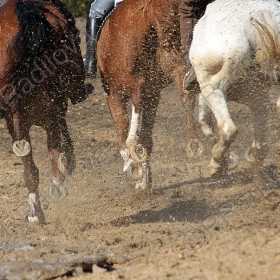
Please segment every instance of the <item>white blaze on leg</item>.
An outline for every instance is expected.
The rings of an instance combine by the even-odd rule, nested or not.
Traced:
[[[123,173],[124,172],[126,172],[130,165],[133,161],[130,157],[130,154],[129,149],[126,148],[126,149],[120,151],[120,153],[124,161]]]
[[[29,200],[28,200],[32,213],[33,217],[28,217],[28,221],[31,222],[37,222],[39,221],[35,214],[35,205],[39,204],[38,203],[38,198],[36,193],[29,193]]]
[[[127,140],[126,141],[126,146],[128,147],[132,145],[135,145],[137,141],[137,133],[139,122],[139,113],[136,113],[135,111],[135,107],[133,104],[132,109],[132,113],[130,125],[130,128]]]

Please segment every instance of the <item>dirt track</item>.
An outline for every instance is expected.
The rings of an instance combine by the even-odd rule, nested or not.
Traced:
[[[208,175],[208,164],[210,160],[210,145],[200,133],[200,138],[204,144],[204,153],[200,159],[188,159],[186,152],[186,120],[182,111],[177,89],[172,84],[162,92],[153,135],[154,147],[151,162],[153,173],[153,188],[149,191],[136,190],[132,179],[122,172],[122,161],[117,151],[115,131],[100,82],[100,80],[93,81],[96,93],[83,103],[69,107],[68,118],[69,129],[75,145],[75,152],[78,164],[75,176],[67,178],[63,191],[67,189],[68,194],[62,197],[58,194],[49,194],[49,165],[46,144],[46,135],[42,129],[34,127],[32,133],[32,140],[35,161],[40,171],[40,192],[45,201],[46,225],[30,225],[25,223],[19,213],[23,214],[28,208],[24,202],[27,198],[27,192],[23,183],[23,170],[20,160],[11,152],[11,139],[6,130],[4,120],[0,121],[1,138],[0,157],[0,188],[1,196],[0,215],[2,223],[8,228],[0,228],[1,249],[0,254],[2,264],[0,274],[11,269],[8,277],[2,279],[58,279],[67,279],[66,272],[74,269],[53,268],[60,258],[79,257],[83,258],[93,254],[100,257],[104,256],[107,261],[102,263],[111,271],[93,269],[94,273],[90,272],[93,261],[89,261],[89,268],[77,269],[72,279],[190,279],[194,280],[231,279],[280,279],[280,230],[279,206],[280,202],[279,189],[280,185],[277,175],[279,157],[276,153],[276,144],[279,131],[279,120],[275,115],[267,127],[269,152],[265,164],[262,182],[255,182],[250,164],[246,160],[244,154],[252,139],[252,122],[250,111],[244,106],[231,102],[229,106],[240,133],[232,147],[240,158],[240,165],[226,177],[212,180]],[[273,102],[277,96],[280,87],[273,87],[270,93]],[[83,31],[85,22],[78,20],[78,25]],[[83,261],[75,261],[74,266],[81,267]],[[81,48],[84,54],[84,43]],[[45,266],[49,261],[50,267]]]

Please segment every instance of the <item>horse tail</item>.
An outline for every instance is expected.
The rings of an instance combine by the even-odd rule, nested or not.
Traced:
[[[275,75],[275,63],[279,60],[280,56],[280,51],[279,24],[276,20],[275,16],[269,11],[260,11],[255,17],[251,18],[252,27],[250,31],[250,44],[254,47],[256,64],[260,65],[261,69],[271,76],[271,75]]]
[[[53,3],[59,8],[62,14],[64,14],[67,21],[73,33],[74,34],[75,34],[79,42],[78,41],[79,45],[81,43],[79,35],[80,33],[79,29],[76,27],[75,20],[73,16],[66,7],[60,0],[49,0]]]
[[[12,58],[7,66],[7,70],[4,77],[8,84],[5,95],[8,96],[9,102],[13,102],[24,96],[22,95],[28,93],[38,84],[30,83],[34,74],[33,69],[42,67],[44,55],[48,49],[50,43],[55,48],[59,49],[61,42],[67,40],[69,31],[79,40],[79,32],[75,25],[75,21],[71,14],[59,0],[36,1],[17,0],[15,10],[18,20],[18,32],[8,50]],[[55,4],[63,16],[67,26],[67,30],[61,25],[55,28],[49,21],[47,15],[51,13],[53,17],[58,18],[57,22],[60,22],[58,16],[52,13],[48,6]],[[24,88],[24,92],[20,89]]]

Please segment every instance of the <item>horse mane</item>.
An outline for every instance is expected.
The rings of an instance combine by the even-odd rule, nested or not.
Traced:
[[[7,70],[3,77],[10,91],[9,93],[5,93],[9,95],[9,102],[17,95],[19,88],[18,81],[25,78],[29,78],[32,68],[36,65],[41,66],[41,62],[47,48],[49,42],[58,49],[61,45],[61,41],[65,41],[69,38],[69,34],[80,40],[79,31],[76,27],[74,18],[62,3],[58,0],[34,1],[18,0],[16,3],[16,7],[15,12],[17,16],[19,24],[19,30],[8,49],[8,53],[12,56],[12,58],[7,66]],[[67,29],[65,31],[65,22],[63,21],[49,9],[50,3],[53,3],[58,8],[60,13],[64,16],[64,20],[66,20]],[[58,28],[55,28],[49,21],[46,15],[51,14],[53,18],[57,19]]]

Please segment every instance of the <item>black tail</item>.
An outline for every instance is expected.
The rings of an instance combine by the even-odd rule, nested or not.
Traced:
[[[22,97],[23,94],[19,88],[23,84],[19,81],[28,81],[25,79],[30,79],[30,74],[36,63],[39,67],[44,54],[48,47],[50,42],[53,48],[59,48],[61,41],[67,36],[62,28],[56,31],[48,21],[45,15],[50,12],[46,6],[51,2],[55,4],[60,10],[67,20],[69,31],[77,38],[79,38],[79,32],[75,25],[75,20],[71,14],[59,0],[33,1],[19,0],[16,5],[16,12],[19,23],[19,30],[10,47],[9,46],[9,51],[13,57],[7,66],[8,70],[5,74],[4,78],[9,86],[8,89],[11,92],[4,94],[9,96],[9,102],[13,102],[16,97]],[[24,90],[28,92],[29,88],[28,87]]]

